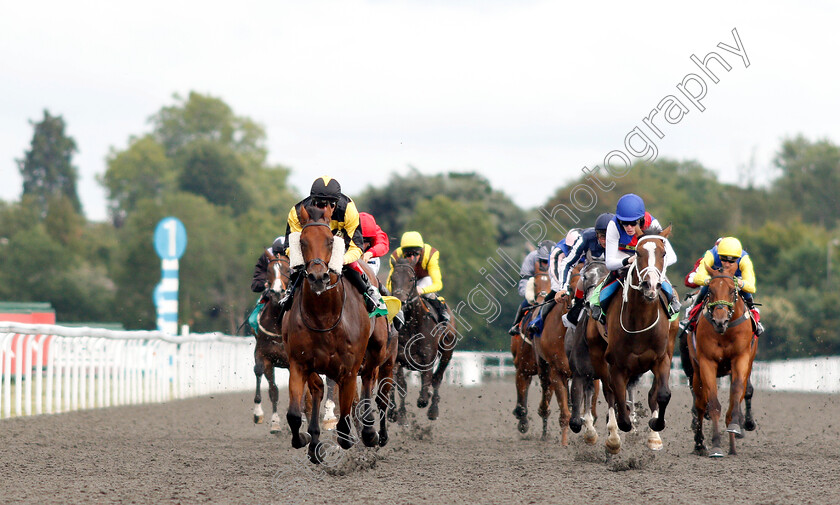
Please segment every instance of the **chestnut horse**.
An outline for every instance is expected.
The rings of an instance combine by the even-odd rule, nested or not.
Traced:
[[[544,303],[551,286],[547,266],[537,262],[534,279],[535,306],[531,308],[523,318],[520,324],[520,333],[511,337],[511,348],[516,372],[515,379],[517,402],[513,415],[519,420],[518,425],[519,432],[525,434],[529,429],[527,399],[528,391],[533,376],[538,375],[541,383],[542,395],[538,412],[543,421],[542,440],[548,439],[547,424],[550,413],[550,401],[554,392],[552,385],[550,370],[548,366],[540,367],[533,339],[526,339],[522,329],[527,327],[540,310],[540,304]]]
[[[389,413],[390,420],[404,423],[406,414],[405,403],[406,380],[404,373],[405,369],[421,372],[421,388],[417,402],[418,409],[428,407],[427,418],[435,421],[439,415],[439,389],[445,371],[452,357],[456,341],[456,331],[453,320],[447,325],[436,322],[429,308],[417,291],[417,276],[414,265],[420,258],[416,257],[412,260],[403,257],[396,260],[390,277],[392,294],[402,302],[405,323],[399,332],[399,341],[395,374],[397,388],[402,394],[399,400],[399,406]],[[429,387],[433,390],[429,403]],[[396,399],[392,393],[392,402],[396,406]],[[437,369],[433,366],[438,359]]]
[[[288,257],[280,255],[275,255],[266,250],[264,254],[268,260],[268,266],[266,276],[268,287],[267,300],[258,317],[258,325],[256,333],[256,344],[254,352],[255,363],[254,370],[256,378],[256,393],[254,399],[254,422],[258,424],[263,423],[264,415],[261,405],[261,378],[264,373],[269,386],[269,395],[272,405],[273,412],[270,424],[270,433],[276,433],[280,431],[280,420],[277,410],[279,391],[275,381],[274,371],[275,367],[288,368],[289,364],[287,355],[281,334],[280,321],[282,310],[279,303],[283,292],[288,284],[290,270]]]
[[[717,377],[731,375],[731,383],[726,421],[730,442],[729,455],[736,455],[735,441],[736,435],[742,435],[742,428],[755,429],[755,424],[749,411],[746,420],[740,406],[748,386],[753,362],[757,352],[757,341],[754,337],[750,315],[743,300],[739,295],[735,273],[738,267],[737,263],[723,263],[722,273],[711,277],[704,309],[688,347],[693,371],[692,388],[697,419],[694,424],[695,438],[694,452],[699,455],[707,454],[711,457],[723,457],[719,424],[721,406],[717,392]],[[708,452],[704,443],[703,428],[703,417],[708,412],[712,426],[712,449]]]
[[[310,415],[307,433],[300,433],[302,421],[301,402],[304,386],[308,385],[312,398],[312,412],[319,412],[324,389],[321,373],[335,381],[338,387],[340,415],[337,427],[339,445],[346,450],[356,443],[351,434],[351,411],[356,393],[356,379],[366,352],[373,327],[361,294],[342,274],[344,247],[344,238],[340,233],[334,237],[329,224],[332,216],[332,207],[323,209],[316,207],[303,207],[300,212],[301,232],[290,234],[290,251],[291,267],[304,267],[304,278],[289,311],[283,318],[282,331],[283,339],[289,358],[289,407],[286,418],[292,433],[292,446],[299,449],[308,444],[308,456],[313,463],[320,463],[325,455],[325,449],[320,442],[319,415]],[[362,439],[366,446],[376,446],[378,436],[373,427],[372,409],[366,409],[362,419]],[[369,391],[364,391],[362,401],[371,402]]]
[[[647,230],[637,243],[635,261],[627,270],[627,277],[619,281],[623,289],[615,294],[608,311],[606,329],[599,323],[587,325],[587,341],[593,366],[601,381],[608,407],[608,436],[605,448],[612,454],[620,453],[621,445],[618,429],[627,432],[634,428],[626,400],[628,383],[632,383],[649,370],[654,376],[648,397],[652,417],[648,423],[651,430],[646,443],[651,450],[662,450],[662,442],[658,432],[665,428],[665,412],[671,396],[669,385],[670,372],[678,321],[669,321],[665,296],[660,287],[665,279],[665,261],[666,241],[672,229],[670,225],[658,234],[652,234]]]
[[[569,391],[568,384],[572,374],[565,348],[565,340],[567,333],[567,328],[563,323],[562,318],[568,311],[570,307],[570,300],[568,296],[564,296],[559,303],[554,305],[545,317],[544,328],[541,336],[533,339],[542,378],[543,368],[548,370],[551,390],[555,393],[560,411],[559,422],[561,429],[561,445],[568,445],[568,431],[571,414],[569,410]],[[578,263],[571,272],[570,279],[570,285],[575,283],[580,274],[582,264]],[[545,409],[547,413],[543,420],[544,424],[543,431],[545,433],[551,395],[549,393],[546,404],[540,404],[540,413]],[[543,396],[544,402],[547,397]]]
[[[572,375],[570,394],[570,402],[571,412],[570,427],[573,432],[579,433],[585,425],[584,442],[591,445],[597,442],[598,436],[593,424],[597,418],[596,407],[600,383],[591,362],[588,345],[586,339],[586,331],[589,320],[586,312],[581,312],[577,325],[572,331],[567,331],[565,339],[565,349]],[[594,260],[588,251],[585,266],[581,272],[577,287],[584,293],[584,299],[587,300],[595,288],[606,276],[608,272],[603,259]],[[581,407],[584,411],[584,416],[580,417]]]

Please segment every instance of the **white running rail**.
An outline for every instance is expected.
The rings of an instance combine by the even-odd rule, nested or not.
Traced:
[[[215,333],[174,336],[154,331],[115,331],[85,327],[73,328],[58,326],[0,322],[0,417],[53,413],[130,404],[154,403],[227,391],[247,390],[254,387],[253,362],[254,339],[233,337]]]

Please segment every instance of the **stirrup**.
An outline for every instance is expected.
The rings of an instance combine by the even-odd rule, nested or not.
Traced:
[[[518,322],[517,324],[515,324],[508,330],[508,334],[512,336],[515,336],[520,334],[519,326]]]
[[[594,305],[592,308],[592,317],[596,320],[603,325],[606,325],[606,317],[605,312],[600,305]]]

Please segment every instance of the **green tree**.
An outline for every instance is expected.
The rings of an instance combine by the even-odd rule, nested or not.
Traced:
[[[77,193],[77,170],[72,164],[72,158],[77,149],[75,141],[65,133],[65,122],[61,116],[52,116],[44,109],[44,117],[39,123],[29,122],[35,128],[29,149],[22,159],[16,160],[23,179],[23,196],[35,196],[40,207],[42,215],[46,214],[49,200],[57,196],[65,196],[70,202],[75,212],[81,213],[81,206]]]
[[[251,204],[250,194],[246,193],[239,181],[246,172],[240,161],[226,146],[203,140],[197,140],[184,147],[180,157],[181,170],[178,182],[181,190],[202,196],[214,205],[231,207],[237,214],[246,210]]]
[[[789,202],[789,207],[799,213],[806,222],[819,224],[828,228],[834,228],[840,215],[840,200],[837,196],[840,192],[840,147],[827,140],[812,142],[800,135],[784,141],[774,161],[775,165],[780,169],[782,175],[774,181],[773,187],[775,191],[784,201]]]

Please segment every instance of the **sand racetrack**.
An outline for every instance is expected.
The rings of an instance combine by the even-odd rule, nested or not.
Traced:
[[[668,412],[663,451],[654,454],[643,447],[644,436],[622,435],[626,450],[622,458],[605,462],[603,443],[605,435],[604,416],[598,419],[599,442],[588,447],[573,433],[569,448],[558,444],[557,406],[552,406],[551,437],[546,443],[540,440],[541,423],[536,414],[537,390],[532,386],[530,400],[531,432],[520,436],[513,417],[514,389],[512,381],[498,381],[471,388],[442,386],[441,418],[432,424],[415,406],[418,390],[410,387],[407,400],[416,416],[404,427],[390,425],[391,439],[386,448],[339,451],[327,472],[304,462],[305,450],[293,451],[287,430],[279,438],[269,434],[267,425],[254,425],[251,420],[252,394],[236,393],[155,405],[125,407],[0,421],[2,441],[0,503],[312,503],[517,503],[739,504],[840,503],[840,399],[835,395],[756,392],[754,407],[758,429],[739,442],[739,455],[716,460],[692,455],[693,437],[689,430],[689,390],[676,387]],[[281,417],[285,423],[286,390],[281,390]]]

